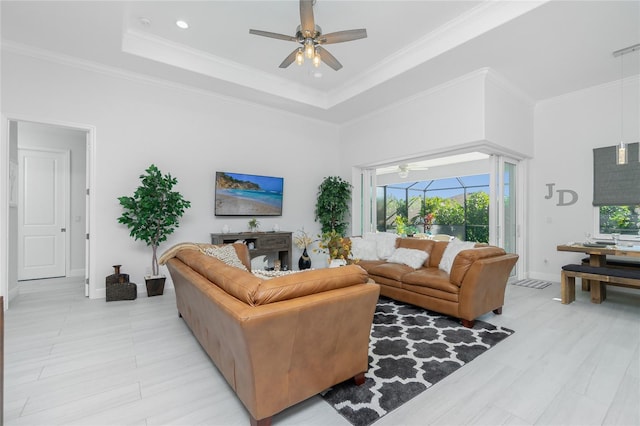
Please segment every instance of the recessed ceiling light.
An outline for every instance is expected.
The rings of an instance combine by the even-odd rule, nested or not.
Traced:
[[[177,19],[176,24],[180,29],[187,29],[189,28],[189,24],[186,21],[182,20],[178,20]]]
[[[144,26],[150,26],[151,24],[151,20],[148,18],[144,17],[140,17],[139,20],[140,23]]]

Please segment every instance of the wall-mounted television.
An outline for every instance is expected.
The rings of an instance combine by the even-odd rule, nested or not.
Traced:
[[[265,176],[225,172],[216,172],[215,183],[215,216],[282,216],[283,186],[284,179],[280,177]]]

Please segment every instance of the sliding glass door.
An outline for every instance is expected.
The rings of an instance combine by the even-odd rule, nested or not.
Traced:
[[[520,230],[523,217],[523,201],[521,197],[522,184],[518,161],[507,157],[496,155],[493,162],[494,166],[491,180],[492,184],[491,205],[495,208],[491,208],[490,223],[490,243],[503,248],[508,252],[521,254],[523,248]],[[511,276],[518,276],[518,263],[511,273]]]

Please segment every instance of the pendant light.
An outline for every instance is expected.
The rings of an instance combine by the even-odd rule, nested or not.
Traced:
[[[624,59],[624,55],[628,53],[640,50],[640,43],[637,44],[614,52],[613,53],[614,57],[620,56],[620,61],[621,65],[620,72],[620,123],[620,141],[616,148],[616,165],[624,165],[628,163],[628,147],[624,140]]]

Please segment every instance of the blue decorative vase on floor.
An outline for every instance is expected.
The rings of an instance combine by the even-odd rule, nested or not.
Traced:
[[[303,270],[310,269],[311,267],[311,260],[309,256],[306,248],[305,248],[298,262],[299,270]]]

